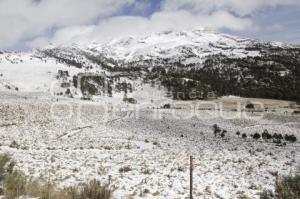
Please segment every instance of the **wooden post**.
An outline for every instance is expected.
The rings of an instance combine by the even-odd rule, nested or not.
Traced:
[[[193,199],[193,158],[194,157],[190,156],[190,199]]]

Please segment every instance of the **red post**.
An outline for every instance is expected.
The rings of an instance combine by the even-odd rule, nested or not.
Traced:
[[[193,158],[194,157],[190,156],[190,199],[193,199]]]

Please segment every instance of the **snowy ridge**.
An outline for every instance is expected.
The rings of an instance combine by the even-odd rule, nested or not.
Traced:
[[[62,56],[86,56],[86,54],[102,58],[112,66],[124,66],[141,64],[164,65],[179,63],[188,66],[192,65],[194,66],[201,67],[203,62],[210,56],[221,54],[227,57],[236,58],[240,58],[260,56],[261,52],[254,47],[259,46],[287,48],[292,48],[293,46],[279,42],[274,42],[262,43],[253,39],[241,38],[225,34],[210,30],[202,29],[195,29],[197,30],[177,31],[167,31],[156,33],[152,33],[147,36],[132,36],[119,39],[115,39],[103,44],[93,43],[89,45],[84,44],[84,45],[77,44],[57,46],[51,45],[41,49],[42,52],[55,51]],[[92,64],[89,62],[83,61],[82,64]],[[80,58],[77,60],[81,60],[85,58]],[[106,60],[114,60],[112,62]]]
[[[264,67],[270,63],[272,64],[271,73],[278,71],[282,77],[293,73],[293,64],[275,60],[274,55],[281,53],[281,59],[286,59],[289,55],[297,65],[300,51],[298,47],[276,42],[262,43],[255,40],[241,38],[205,29],[198,30],[176,31],[167,31],[156,33],[152,33],[148,36],[128,37],[119,39],[115,39],[103,44],[91,43],[90,45],[74,44],[57,46],[52,44],[43,48],[35,50],[29,53],[4,53],[0,54],[0,83],[0,89],[15,88],[19,88],[26,91],[49,91],[51,87],[51,83],[56,80],[58,70],[68,71],[70,77],[61,84],[72,83],[72,76],[84,73],[104,74],[112,78],[116,76],[121,76],[126,77],[124,81],[128,82],[133,81],[142,81],[146,77],[145,73],[152,74],[151,70],[155,67],[160,67],[164,68],[166,72],[170,70],[180,76],[181,72],[176,70],[178,69],[187,71],[193,69],[199,72],[202,68],[202,73],[208,70],[219,70],[220,79],[224,80],[229,79],[253,79],[252,84],[256,85],[255,81],[259,82],[254,75],[262,73],[259,71],[248,70],[254,63]],[[204,80],[194,79],[189,75],[179,77],[183,80],[189,79],[192,81],[202,81]],[[267,80],[262,79],[260,85],[269,84],[268,82],[274,83],[275,79]],[[222,74],[228,70],[232,70],[232,74],[240,74],[230,77]],[[210,82],[203,82],[210,88]],[[262,61],[257,61],[259,57],[263,57]],[[243,59],[241,62],[232,59]],[[240,73],[241,66],[244,74]],[[249,86],[249,81],[244,83]],[[236,93],[224,93],[227,95]]]
[[[250,51],[245,48],[252,46],[259,42],[249,39],[243,39],[209,30],[201,29],[203,30],[177,31],[166,31],[158,33],[153,33],[147,36],[131,37],[127,37],[119,39],[114,39],[107,43],[101,44],[93,43],[89,45],[80,45],[76,44],[61,46],[50,45],[40,50],[45,51],[53,50],[57,51],[64,56],[74,55],[74,53],[78,56],[79,54],[86,53],[96,56],[104,57],[107,59],[111,59],[120,64],[125,65],[138,62],[138,63],[151,62],[157,65],[162,64],[180,63],[184,65],[196,64],[200,64],[204,62],[207,56],[221,54],[231,57],[236,57],[259,56],[259,51]]]
[[[150,36],[134,38],[130,37],[125,39],[118,40],[114,40],[106,44],[94,47],[90,47],[109,57],[119,60],[124,60],[127,62],[138,61],[142,58],[146,59],[150,59],[154,57],[174,59],[182,59],[188,62],[189,53],[200,59],[212,53],[218,54],[219,52],[231,54],[238,56],[244,56],[248,53],[243,49],[254,41],[248,40],[244,40],[234,37],[209,31],[199,30],[192,31],[187,31],[175,32],[169,31],[150,35]],[[230,50],[234,49],[233,52],[229,53],[226,49]]]

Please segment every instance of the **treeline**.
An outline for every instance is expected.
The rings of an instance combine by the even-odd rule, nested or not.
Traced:
[[[266,98],[290,100],[300,101],[300,49],[293,49],[272,48],[261,50],[262,56],[238,58],[228,58],[227,56],[220,54],[207,57],[207,60],[201,65],[193,65],[182,67],[154,67],[146,78],[153,79],[159,79],[169,92],[171,92],[174,99],[195,99],[189,94],[197,92],[203,93],[197,99],[207,97],[208,93],[214,92],[220,96],[227,95],[234,95],[246,97]],[[178,92],[181,97],[178,97]]]
[[[108,58],[102,55],[95,55],[82,52],[81,56],[84,57],[92,63],[96,64],[108,71],[122,74],[129,78],[131,77],[138,78],[143,78],[145,82],[158,82],[167,89],[168,95],[174,99],[188,100],[208,98],[211,93],[217,94],[218,96],[229,95],[235,95],[245,97],[268,98],[300,101],[300,48],[289,48],[275,47],[269,44],[256,44],[246,49],[250,51],[260,51],[260,56],[252,56],[236,58],[231,58],[223,54],[209,55],[204,63],[198,64],[183,65],[180,61],[170,64],[169,60],[146,60],[139,62],[125,63]],[[59,61],[81,68],[84,64],[74,58],[61,56],[55,50],[43,51],[48,56],[56,58]],[[92,81],[85,81],[84,88],[90,93],[96,93],[95,85],[102,85],[102,83],[96,79],[93,84],[88,83]],[[127,90],[127,86],[121,85],[116,85],[116,89]],[[76,81],[73,85],[77,85]]]
[[[73,77],[73,84],[75,88],[80,88],[80,90],[83,94],[88,96],[99,95],[106,95],[110,97],[114,96],[113,95],[113,91],[116,92],[124,92],[124,94],[131,93],[133,92],[133,85],[130,83],[125,81],[121,81],[119,76],[111,76],[88,74],[87,72],[86,74],[82,73],[83,74],[75,75]]]

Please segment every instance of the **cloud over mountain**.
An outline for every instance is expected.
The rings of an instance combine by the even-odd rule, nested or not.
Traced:
[[[147,34],[150,32],[154,32],[166,30],[179,30],[204,27],[220,30],[238,31],[244,33],[259,31],[262,25],[256,16],[268,9],[275,9],[281,6],[291,6],[300,7],[300,2],[297,0],[288,0],[284,1],[274,0],[246,0],[242,1],[234,0],[156,0],[151,1],[141,0],[62,0],[58,1],[50,0],[0,0],[0,48],[17,49],[39,47],[47,44],[50,42],[58,44],[77,42],[81,43],[97,41],[95,42],[101,42],[121,36]],[[269,20],[267,25],[262,26],[267,30],[282,31],[283,28],[279,29],[272,29],[272,27],[285,27],[284,25],[271,20]]]

